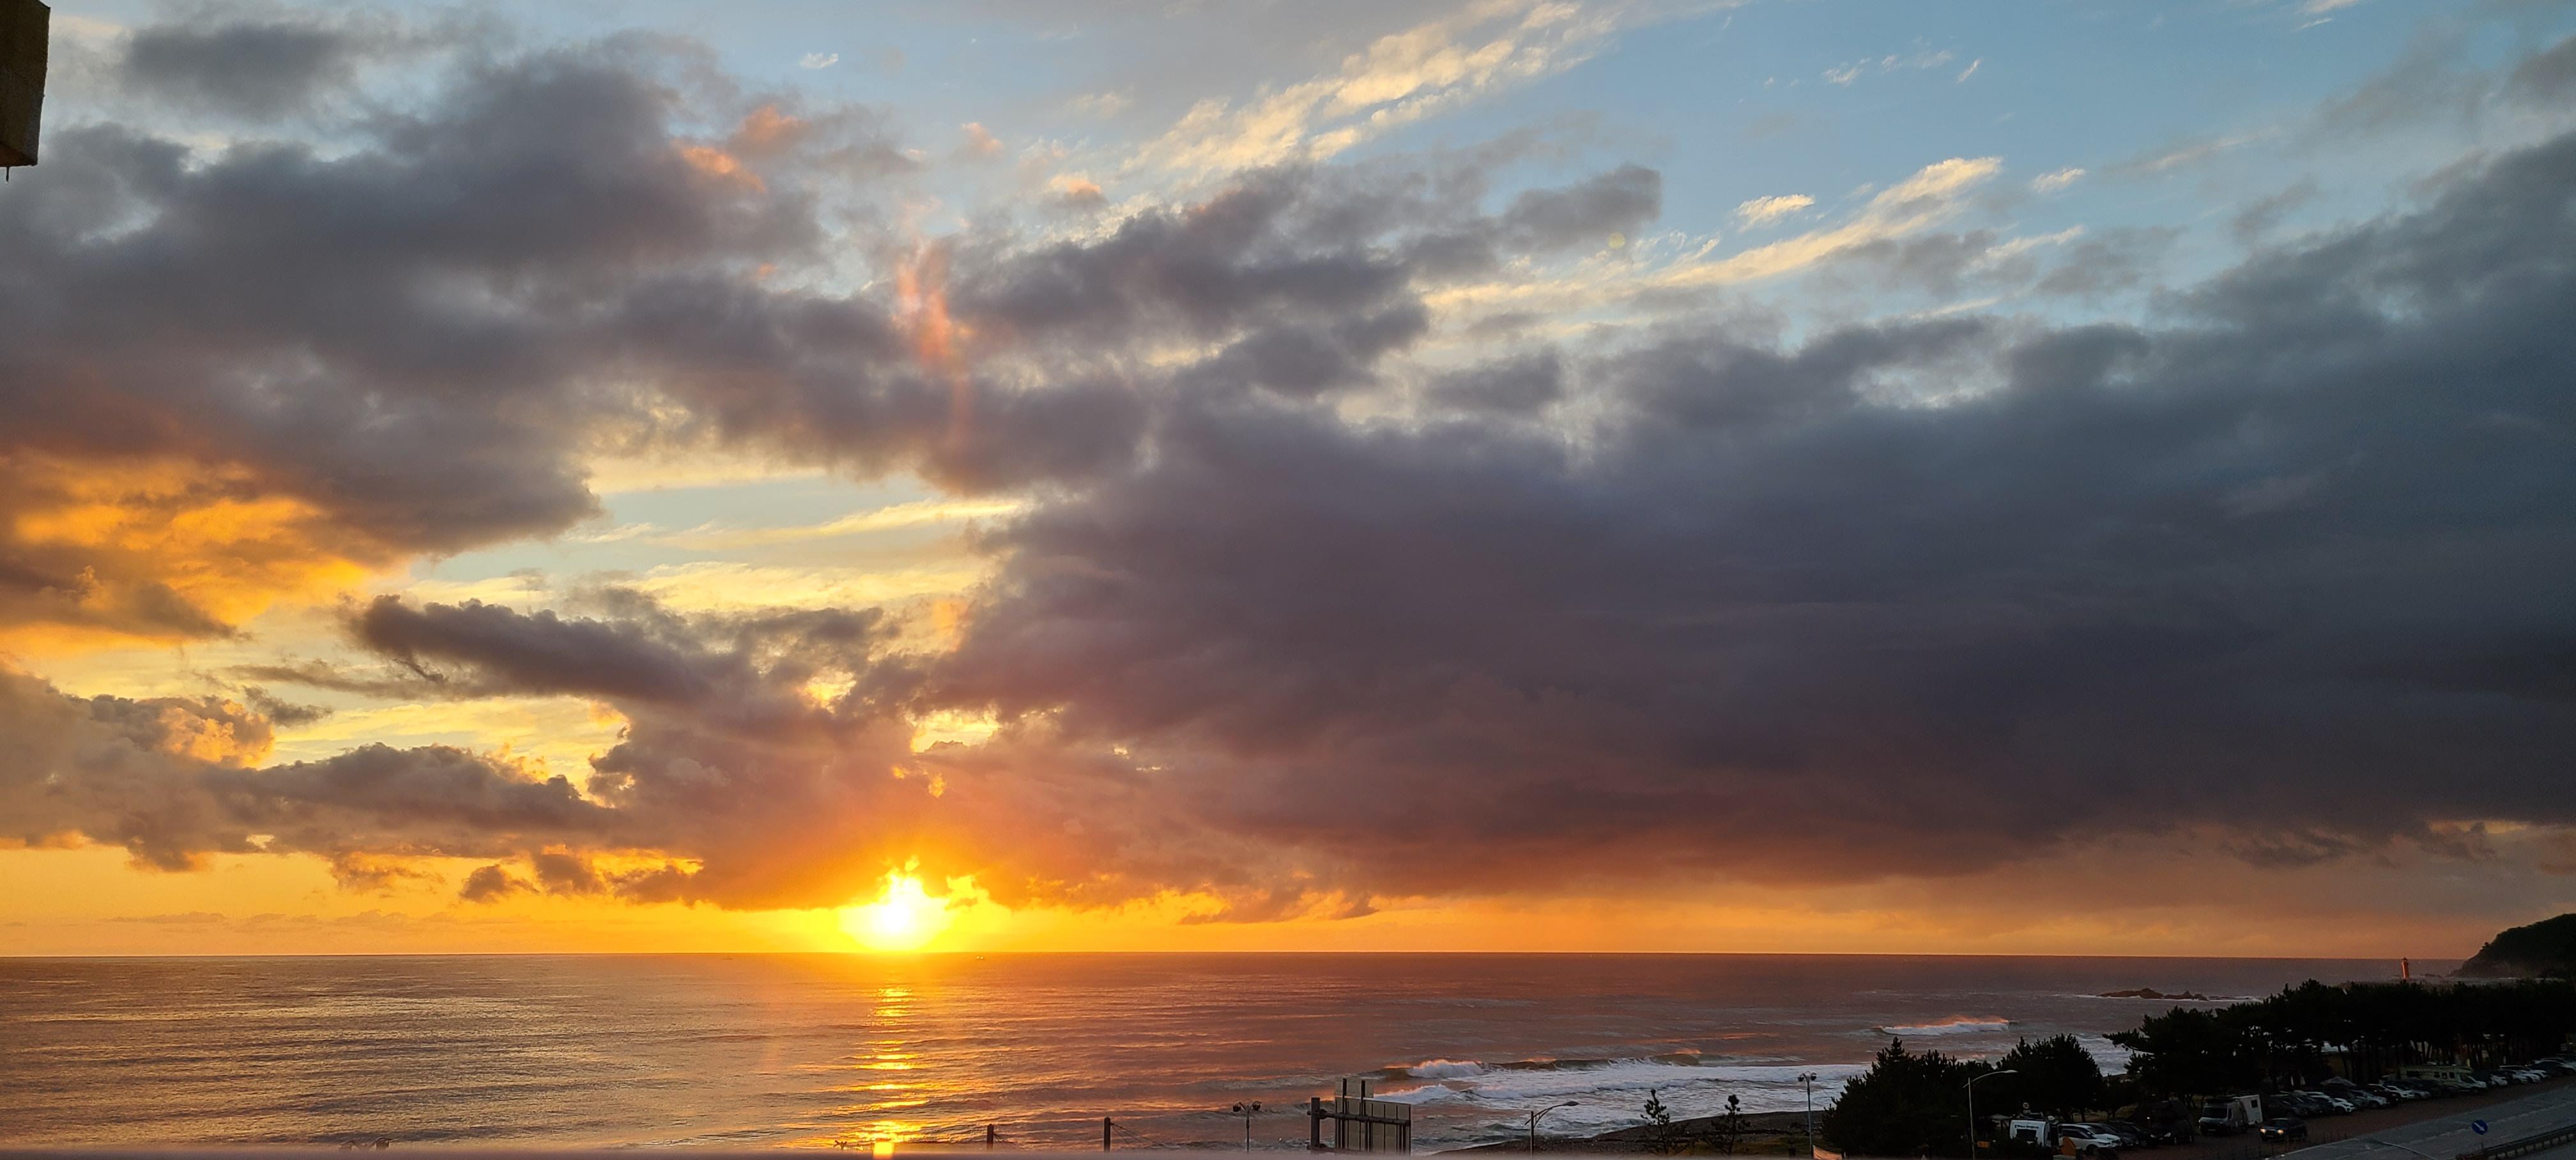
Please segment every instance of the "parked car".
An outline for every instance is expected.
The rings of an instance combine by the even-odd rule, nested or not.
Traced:
[[[2142,1149],[2152,1147],[2159,1143],[2147,1130],[2132,1122],[2114,1120],[2097,1125],[2120,1138],[2124,1148]]]
[[[2390,1082],[2383,1082],[2371,1086],[2369,1090],[2387,1100],[2392,1104],[2422,1099],[2424,1094]]]
[[[2062,1145],[2071,1144],[2074,1151],[2079,1154],[2094,1152],[2113,1153],[2125,1143],[2117,1134],[2100,1125],[2080,1123],[2069,1123],[2058,1126],[2058,1138]]]
[[[2262,1119],[2262,1105],[2260,1097],[2245,1094],[2203,1101],[2196,1126],[2201,1135],[2229,1135],[2250,1130]]]
[[[2305,1142],[2309,1137],[2308,1126],[2304,1121],[2295,1117],[2278,1117],[2263,1122],[2257,1129],[2260,1138],[2268,1143]]]

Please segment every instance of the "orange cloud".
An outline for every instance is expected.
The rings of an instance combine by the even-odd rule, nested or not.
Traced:
[[[924,370],[948,383],[951,393],[949,439],[952,446],[963,445],[973,427],[974,397],[962,345],[967,332],[952,319],[945,292],[949,258],[944,247],[923,243],[896,272],[900,322],[910,338],[916,356]]]
[[[756,191],[765,189],[765,182],[757,175],[747,170],[736,157],[722,149],[701,145],[683,145],[677,148],[680,157],[694,169],[709,177]]]
[[[269,494],[253,471],[233,466],[209,466],[177,459],[82,460],[19,454],[0,461],[0,564],[14,584],[0,584],[0,648],[22,653],[57,654],[138,641],[168,641],[221,635],[280,601],[321,599],[352,589],[392,556],[301,499]]]

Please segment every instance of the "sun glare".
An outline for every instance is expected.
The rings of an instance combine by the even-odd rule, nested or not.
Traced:
[[[866,948],[877,951],[907,951],[921,948],[948,926],[949,917],[946,900],[928,897],[919,878],[907,874],[889,873],[882,895],[874,902],[840,910],[841,929]]]

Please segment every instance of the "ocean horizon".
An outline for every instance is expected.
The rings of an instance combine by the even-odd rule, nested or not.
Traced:
[[[1417,1151],[1473,1146],[1519,1135],[1529,1110],[1575,1100],[1546,1120],[1549,1132],[1576,1136],[1633,1125],[1650,1090],[1682,1117],[1714,1113],[1733,1095],[1748,1112],[1801,1110],[1809,1072],[1821,1107],[1892,1038],[1970,1058],[1999,1054],[2021,1038],[2073,1033],[2111,1070],[2126,1057],[2106,1036],[2174,1003],[2104,996],[2141,988],[2223,1004],[2312,978],[2330,982],[2395,977],[2397,960],[2118,956],[1397,952],[955,952],[900,956],[702,952],[651,954],[12,957],[0,960],[1,1138],[29,1147],[325,1144],[383,1137],[400,1143],[502,1146],[738,1146],[979,1142],[989,1125],[1005,1147],[1097,1147],[1104,1115],[1122,1147],[1242,1147],[1246,1126],[1231,1106],[1256,1101],[1255,1146],[1302,1147],[1304,1101],[1349,1076],[1414,1107]]]

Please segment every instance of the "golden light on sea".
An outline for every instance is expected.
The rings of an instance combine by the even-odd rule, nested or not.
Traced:
[[[950,918],[946,901],[928,896],[920,879],[909,874],[889,873],[882,895],[873,902],[841,909],[840,919],[842,930],[870,951],[899,952],[921,949],[947,927]]]

